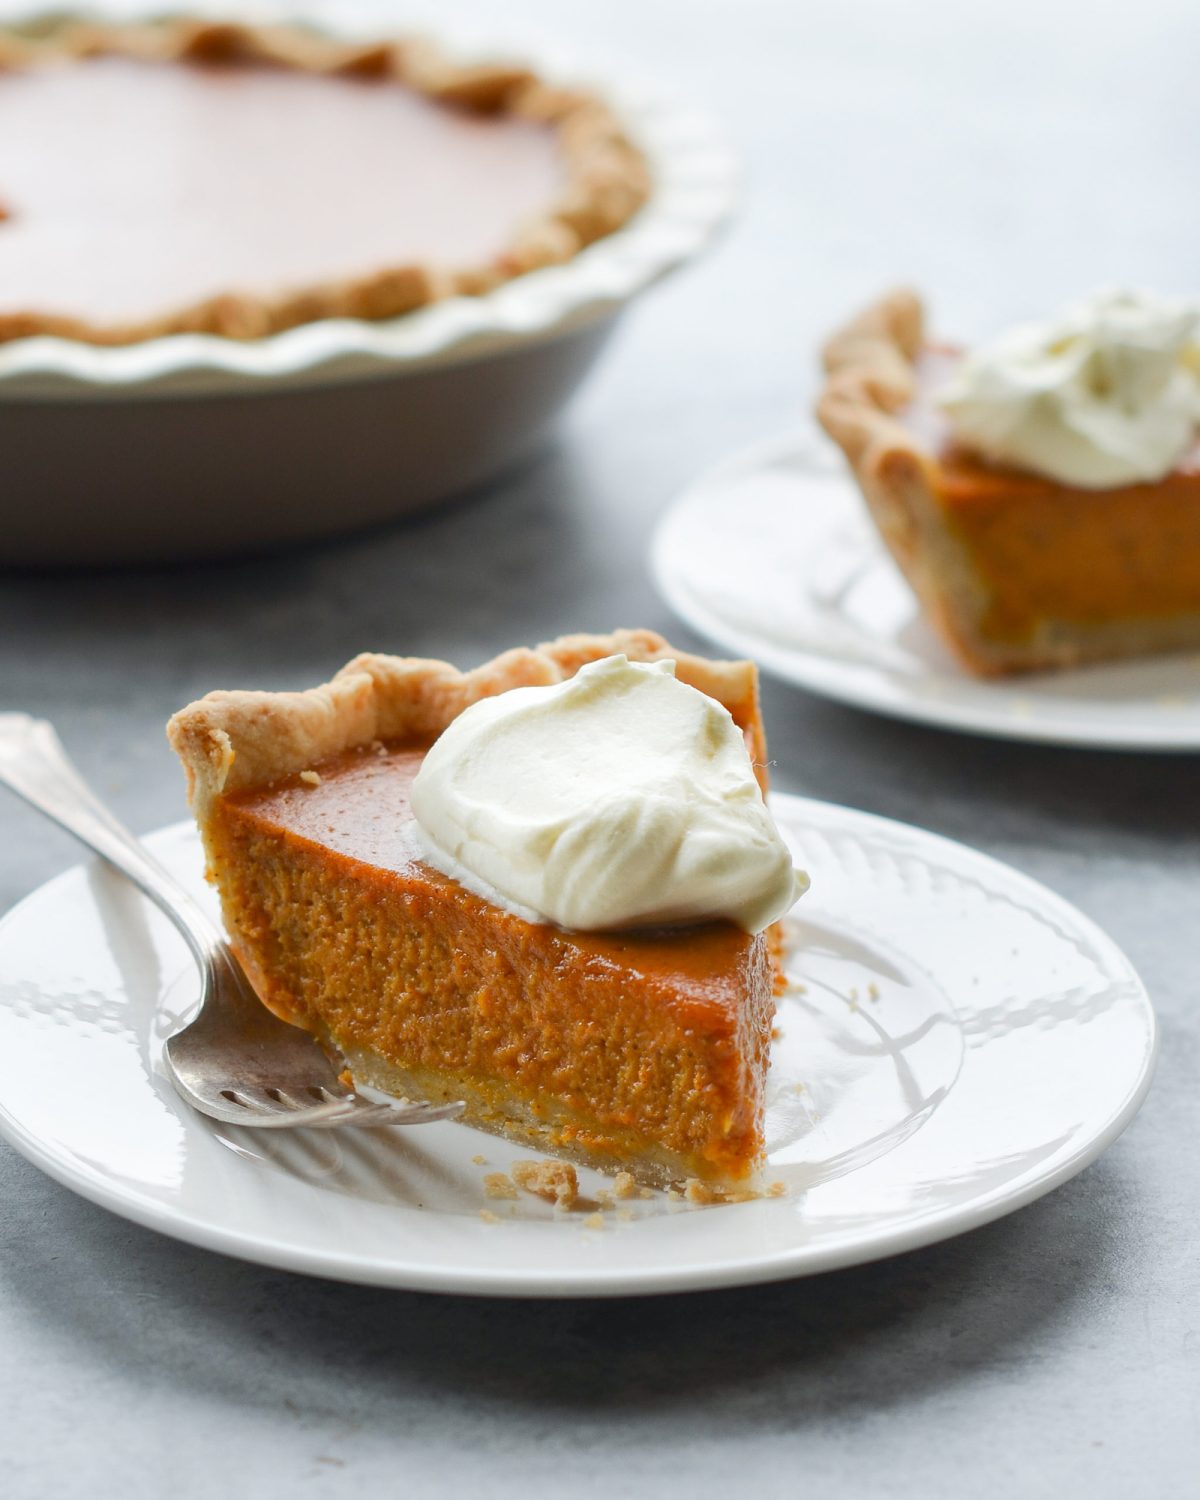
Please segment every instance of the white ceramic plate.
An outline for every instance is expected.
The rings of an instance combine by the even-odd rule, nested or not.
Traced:
[[[822,695],[888,715],[986,735],[1105,748],[1168,751],[1200,749],[1200,656],[1188,654],[991,682],[973,679],[958,667],[925,624],[908,587],[878,539],[839,452],[803,429],[759,445],[702,478],[678,499],[661,523],[654,542],[653,565],[658,587],[677,614],[725,650],[752,657],[775,676]]]
[[[791,927],[793,988],[782,1001],[770,1082],[768,1181],[785,1184],[786,1197],[700,1208],[657,1194],[603,1213],[557,1213],[536,1199],[488,1202],[481,1180],[523,1153],[455,1123],[379,1132],[262,1132],[217,1126],[180,1103],[162,1071],[161,1044],[196,1000],[195,972],[175,931],[119,877],[97,864],[75,868],[35,892],[0,924],[0,1130],[30,1160],[78,1193],[137,1222],[202,1246],[287,1269],[404,1288],[497,1295],[610,1295],[699,1289],[784,1278],[867,1261],[957,1234],[1031,1202],[1091,1162],[1132,1118],[1149,1084],[1156,1044],[1155,1019],[1141,982],[1117,947],[1067,903],[1004,865],[919,830],[830,805],[777,796],[774,812],[814,883]],[[181,824],[147,842],[207,905],[195,832]],[[581,1174],[590,1196],[605,1180]]]

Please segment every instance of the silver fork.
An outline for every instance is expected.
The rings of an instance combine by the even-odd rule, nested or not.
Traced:
[[[256,1127],[413,1125],[457,1116],[463,1109],[461,1101],[434,1106],[370,1101],[344,1087],[331,1060],[307,1032],[277,1019],[259,1002],[227,941],[194,900],[95,796],[68,758],[51,724],[22,713],[0,713],[0,781],[89,847],[128,878],[171,919],[186,940],[201,970],[202,1006],[191,1023],[168,1039],[165,1052],[168,1072],[177,1091],[196,1110],[226,1123]]]

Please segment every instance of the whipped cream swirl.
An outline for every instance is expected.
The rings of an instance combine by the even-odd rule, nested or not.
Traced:
[[[1181,461],[1200,432],[1200,304],[1174,304],[1139,292],[1105,291],[1073,306],[1045,323],[1023,325],[967,356],[938,400],[957,439],[986,458],[1031,470],[1075,486],[1093,489],[1161,479]]]
[[[412,787],[412,805],[427,861],[478,894],[526,918],[584,932],[687,923],[725,917],[756,933],[784,914],[809,883],[798,870],[765,804],[740,730],[724,706],[676,678],[673,660],[641,665],[617,654],[583,667],[575,677],[555,686],[519,688],[475,703],[452,722],[428,753]]]

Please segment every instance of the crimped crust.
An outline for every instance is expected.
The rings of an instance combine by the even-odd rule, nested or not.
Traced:
[[[822,353],[828,378],[817,408],[822,424],[856,466],[869,454],[877,458],[879,451],[903,450],[921,457],[915,441],[893,415],[911,401],[915,391],[915,362],[924,342],[924,312],[916,293],[898,288],[870,306],[830,338]]]
[[[713,661],[673,650],[662,636],[647,630],[618,630],[608,635],[574,634],[537,647],[513,649],[466,673],[442,661],[371,654],[359,655],[326,684],[301,692],[215,691],[178,712],[166,726],[169,740],[185,767],[190,803],[203,832],[213,800],[221,795],[271,783],[310,768],[345,751],[378,740],[431,741],[472,702],[520,686],[551,685],[572,677],[587,663],[619,652],[638,662],[674,658],[678,677],[722,703],[746,734],[759,781],[766,789],[765,748],[758,705],[757,668],[748,661]]]
[[[713,1166],[697,1156],[638,1141],[633,1153],[573,1141],[571,1127],[577,1123],[570,1112],[551,1096],[531,1101],[513,1090],[498,1098],[494,1090],[480,1090],[478,1080],[462,1073],[454,1077],[439,1069],[401,1067],[368,1050],[340,1048],[330,1035],[320,1036],[323,1044],[343,1057],[355,1082],[401,1098],[417,1099],[434,1104],[463,1101],[466,1105],[461,1122],[507,1139],[527,1149],[551,1153],[585,1167],[608,1172],[630,1171],[636,1182],[663,1189],[692,1177],[713,1178]]]
[[[608,107],[594,95],[547,85],[526,68],[510,64],[457,65],[424,40],[402,39],[350,44],[297,27],[245,25],[194,19],[170,19],[139,24],[67,22],[36,37],[18,31],[0,32],[0,71],[27,69],[65,58],[119,55],[168,64],[245,62],[318,74],[354,74],[397,83],[449,107],[545,123],[555,131],[566,164],[567,184],[557,201],[529,223],[503,254],[486,266],[450,267],[413,263],[381,267],[366,275],[259,297],[236,290],[135,323],[99,324],[31,309],[0,310],[0,343],[37,335],[51,335],[99,345],[125,345],[172,334],[203,333],[234,339],[256,339],[324,318],[391,319],[452,295],[479,295],[531,270],[568,261],[584,247],[622,227],[650,196],[647,162]]]
[[[861,313],[830,339],[822,353],[828,378],[816,410],[820,423],[845,453],[882,538],[916,594],[933,625],[969,669],[981,673],[1008,670],[976,627],[987,601],[964,549],[950,532],[936,494],[937,461],[897,416],[916,394],[916,361],[924,342],[924,312],[919,298],[907,289],[896,289]]]

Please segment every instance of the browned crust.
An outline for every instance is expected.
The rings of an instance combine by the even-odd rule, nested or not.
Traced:
[[[896,289],[860,313],[828,340],[822,352],[827,378],[818,406],[820,421],[853,460],[881,443],[915,449],[915,444],[893,415],[911,400],[915,389],[915,362],[924,342],[924,315],[920,299],[909,289]]]
[[[175,714],[167,726],[168,737],[186,770],[189,800],[203,831],[214,797],[273,782],[311,767],[347,750],[378,740],[431,741],[472,702],[516,687],[555,684],[575,675],[584,664],[620,652],[639,662],[673,658],[679,678],[725,705],[745,734],[760,783],[766,787],[765,746],[759,707],[757,669],[748,661],[714,661],[674,650],[663,637],[649,630],[618,630],[608,634],[573,634],[536,647],[511,650],[466,673],[442,661],[373,654],[361,654],[323,685],[301,692],[224,691],[211,693]]]
[[[936,494],[937,459],[923,448],[898,415],[915,393],[916,361],[924,342],[924,312],[918,296],[908,289],[896,289],[860,313],[826,343],[823,353],[827,379],[817,405],[818,420],[846,455],[880,534],[920,601],[932,624],[969,669],[982,673],[1000,670],[975,625],[986,602],[964,550],[950,533]]]
[[[547,85],[526,68],[507,63],[458,65],[423,40],[399,39],[350,44],[297,27],[248,25],[189,19],[172,19],[140,24],[66,22],[37,37],[0,30],[0,71],[31,68],[60,59],[119,55],[166,63],[253,63],[320,74],[355,74],[394,81],[448,106],[483,114],[502,114],[545,123],[555,131],[566,164],[567,180],[559,199],[525,226],[506,251],[489,264],[455,268],[416,263],[381,267],[364,276],[262,296],[231,289],[226,293],[136,324],[100,324],[32,309],[0,311],[0,343],[38,335],[51,335],[99,345],[125,345],[172,334],[201,333],[242,340],[261,338],[302,324],[328,318],[391,319],[452,295],[480,295],[526,272],[571,259],[580,249],[622,227],[648,199],[651,185],[647,162],[606,105],[591,94]]]

